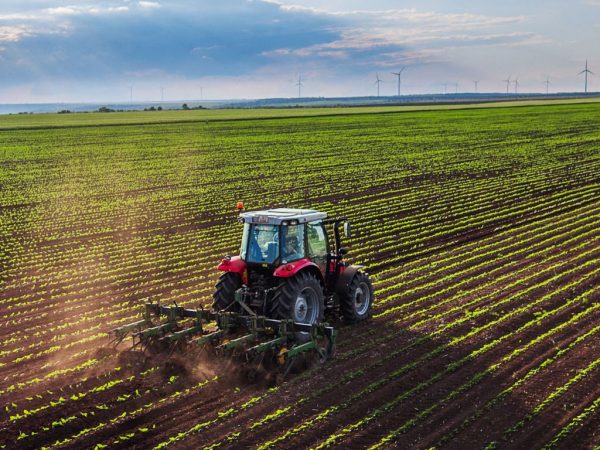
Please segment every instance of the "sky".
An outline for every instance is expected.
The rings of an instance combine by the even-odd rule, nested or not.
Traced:
[[[391,73],[403,69],[402,94],[473,92],[477,81],[478,92],[505,92],[508,77],[512,93],[515,89],[514,79],[518,79],[518,92],[545,92],[547,78],[550,92],[583,91],[583,75],[578,75],[588,59],[590,69],[599,75],[589,75],[589,89],[600,91],[600,0],[505,0],[501,1],[431,0],[327,0],[109,0],[105,1],[71,0],[1,0],[0,5],[0,103],[127,101],[161,101],[287,97],[298,96],[297,80],[301,76],[303,96],[325,97],[377,95],[376,77],[381,78],[380,95],[397,94],[397,77]]]

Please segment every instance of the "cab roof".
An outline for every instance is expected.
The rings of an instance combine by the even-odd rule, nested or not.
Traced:
[[[327,218],[327,214],[323,212],[319,212],[315,210],[305,209],[276,208],[266,210],[246,212],[240,214],[240,220],[246,223],[256,223],[263,224],[280,225],[284,222],[296,221],[299,223],[303,223],[310,222]]]

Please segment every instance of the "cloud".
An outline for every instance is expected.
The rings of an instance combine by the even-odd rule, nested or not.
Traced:
[[[3,14],[0,14],[0,22],[19,21],[26,21],[35,20],[43,18],[43,15],[39,14],[16,13],[7,13]]]
[[[156,9],[161,7],[161,6],[158,2],[148,1],[139,1],[138,4],[140,8],[147,9]]]
[[[110,7],[80,6],[59,6],[61,7],[49,8],[43,11],[51,16],[64,16],[87,15],[97,15],[104,14],[121,13],[129,11],[129,7],[126,6]]]
[[[380,23],[395,23],[402,22],[425,23],[432,26],[461,26],[470,28],[477,27],[484,27],[521,22],[526,18],[522,15],[516,16],[495,16],[467,13],[442,13],[431,11],[420,11],[415,8],[410,8],[379,10],[365,10],[333,11],[300,5],[296,5],[284,4],[278,1],[270,0],[270,3],[276,4],[283,10],[297,12],[306,12],[322,16],[339,17],[349,19],[359,19],[362,23],[369,21]],[[599,2],[600,0],[589,0]]]
[[[16,42],[22,38],[33,34],[33,28],[23,25],[19,26],[0,26],[0,42]]]
[[[286,58],[335,57],[357,61],[357,65],[372,64],[382,66],[397,64],[399,59],[405,63],[418,62],[425,63],[438,61],[440,52],[435,49],[475,46],[522,45],[526,40],[531,46],[536,42],[543,42],[542,36],[529,32],[492,32],[497,28],[524,22],[524,16],[492,16],[472,14],[445,14],[433,12],[421,12],[414,9],[367,11],[360,10],[333,12],[310,7],[295,5],[285,5],[272,0],[284,11],[305,12],[315,15],[337,18],[338,39],[301,48],[278,48],[263,55],[269,58]]]
[[[256,70],[266,62],[263,53],[275,50],[279,45],[300,48],[330,41],[339,35],[331,29],[333,20],[315,18],[305,13],[290,13],[281,10],[278,6],[260,1],[250,2],[246,0],[223,0],[217,4],[172,0],[167,7],[156,2],[144,1],[113,1],[100,7],[84,2],[78,5],[65,4],[24,12],[7,13],[12,19],[24,22],[0,27],[0,41],[10,43],[4,55],[10,67],[0,73],[0,82],[13,79],[58,78],[110,80],[131,76],[158,76],[160,72],[189,77],[246,73]],[[17,60],[26,61],[25,65],[16,65]],[[331,58],[339,58],[340,54],[330,53]]]

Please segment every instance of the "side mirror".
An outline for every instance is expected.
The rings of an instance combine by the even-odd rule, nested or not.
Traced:
[[[348,253],[348,249],[343,247],[341,247],[338,251],[339,255],[342,255],[343,256],[347,254]]]
[[[351,230],[351,224],[349,221],[345,221],[347,222],[344,222],[344,234],[346,238],[350,238],[352,237]]]

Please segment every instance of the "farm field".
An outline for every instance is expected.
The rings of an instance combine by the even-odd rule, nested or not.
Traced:
[[[108,114],[80,119],[52,115],[52,123],[39,123],[37,117],[0,118],[0,431],[0,448],[210,448],[597,448],[600,439],[600,102],[395,112],[374,110],[344,115],[262,119],[232,115],[209,120],[200,114],[153,124],[160,115]],[[373,319],[357,326],[339,325],[337,359],[312,368],[277,387],[245,384],[230,374],[230,365],[197,354],[144,358],[108,348],[109,330],[138,319],[145,298],[184,306],[209,305],[221,256],[236,253],[241,234],[234,206],[241,199],[249,209],[286,206],[312,208],[351,218],[356,233],[348,245],[350,262],[364,264],[375,281]]]
[[[599,99],[595,97],[572,99],[510,100],[499,102],[487,102],[467,104],[423,104],[388,106],[309,107],[295,108],[210,109],[202,110],[164,110],[160,112],[138,111],[111,114],[94,112],[88,113],[53,114],[37,114],[33,115],[21,114],[4,115],[0,121],[0,129],[27,129],[59,127],[94,126],[175,123],[184,123],[206,121],[289,118],[311,116],[335,116],[372,113],[391,113],[451,109],[451,110],[544,105],[553,105],[583,103],[598,103]]]

